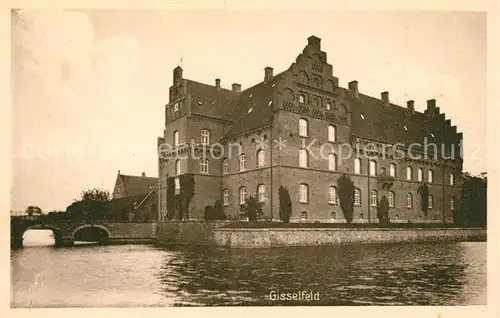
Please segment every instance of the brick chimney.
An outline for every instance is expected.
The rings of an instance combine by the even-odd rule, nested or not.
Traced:
[[[142,176],[141,176],[143,179],[146,178],[146,173],[144,172],[142,172]]]
[[[434,99],[429,99],[431,100],[427,100],[427,107],[426,112],[430,115],[434,115],[436,111],[436,100]]]
[[[412,100],[408,100],[407,103],[407,108],[411,110],[414,110],[414,101]]]
[[[269,82],[273,77],[273,68],[268,66],[269,67],[265,67],[265,73],[264,82]]]
[[[241,85],[236,83],[232,84],[232,91],[236,93],[240,93],[241,91]]]
[[[215,85],[217,89],[220,89],[221,88],[220,84],[221,80],[218,78],[216,78],[215,81]]]
[[[354,97],[359,97],[358,84],[358,82],[354,80],[354,81],[349,82],[348,85],[349,90],[350,90]]]
[[[173,71],[173,81],[174,85],[175,85],[179,84],[182,80],[183,72],[182,68],[179,66],[177,66]]]
[[[317,50],[319,50],[321,49],[320,46],[321,39],[313,35],[308,38],[308,45],[312,47]]]
[[[386,91],[385,91],[381,93],[381,98],[383,102],[385,105],[389,105],[389,93]]]

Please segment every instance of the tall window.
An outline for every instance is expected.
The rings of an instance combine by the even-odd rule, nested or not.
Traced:
[[[228,189],[224,189],[223,192],[223,205],[229,205],[229,191]]]
[[[325,105],[326,109],[327,110],[331,110],[332,108],[332,103],[328,101],[328,103],[327,101]]]
[[[200,161],[200,173],[202,173],[207,174],[209,170],[209,163],[208,159],[204,158],[203,157]]]
[[[178,102],[174,104],[174,110],[176,113],[179,109],[179,103]]]
[[[309,198],[308,189],[309,191],[308,185],[306,184],[300,184],[299,187],[299,202],[303,203],[307,203]]]
[[[395,193],[391,191],[388,194],[388,199],[389,207],[395,207]]]
[[[330,186],[329,188],[328,197],[328,203],[333,204],[337,204],[337,190],[334,186]]]
[[[175,147],[179,145],[179,133],[176,129],[176,131],[174,131],[173,136],[173,146]]]
[[[307,220],[307,212],[306,211],[302,211],[301,214],[301,219],[303,220]]]
[[[246,169],[246,157],[243,153],[241,156],[240,154],[239,161],[239,171],[245,171]]]
[[[377,206],[378,201],[378,197],[377,192],[378,191],[372,190],[370,194],[370,205],[373,206]]]
[[[241,187],[239,192],[240,198],[240,205],[243,204],[245,204],[246,201],[247,191],[245,187]]]
[[[408,180],[412,180],[412,169],[411,167],[407,167],[406,170],[406,179]]]
[[[265,154],[263,150],[258,150],[257,153],[257,168],[263,167],[264,165],[265,158]]]
[[[329,154],[328,160],[329,168],[330,171],[334,171],[337,170],[337,156],[334,154]]]
[[[302,137],[307,137],[308,135],[308,121],[305,119],[301,118],[300,120],[299,118],[299,136]]]
[[[450,199],[450,210],[454,210],[455,208],[455,200],[452,196]]]
[[[175,194],[179,194],[180,192],[180,179],[181,178],[177,177],[174,180],[175,190]]]
[[[175,175],[177,176],[181,174],[181,164],[180,159],[179,159],[175,161]]]
[[[328,141],[333,142],[337,141],[336,140],[336,127],[332,125],[328,125]]]
[[[420,167],[417,171],[417,177],[418,181],[422,181],[423,179],[423,171]]]
[[[433,208],[433,197],[432,195],[428,195],[428,208],[431,209]]]
[[[258,201],[260,202],[264,202],[266,199],[266,190],[265,185],[262,184],[258,186]]]
[[[299,152],[299,166],[302,167],[308,167],[308,155],[307,150],[303,149],[300,149]]]
[[[223,161],[223,172],[224,174],[228,174],[229,172],[229,160],[226,158],[224,158]]]
[[[377,167],[376,161],[372,160],[370,160],[369,165],[369,173],[371,176],[375,176],[376,175]]]
[[[428,170],[428,182],[431,183],[433,182],[433,172],[432,170]]]
[[[354,205],[359,206],[361,205],[361,194],[360,190],[356,188],[355,190],[354,188]]]
[[[361,159],[359,158],[355,158],[354,163],[354,170],[356,174],[361,174]]]
[[[201,132],[201,143],[205,145],[208,145],[210,142],[210,132],[206,129],[202,129]]]
[[[450,174],[449,177],[449,181],[450,185],[454,185],[454,174]]]
[[[406,204],[407,208],[412,208],[413,204],[413,197],[411,193],[407,193],[406,198]]]
[[[299,103],[304,104],[305,102],[305,95],[303,94],[299,94]]]
[[[396,165],[394,164],[390,164],[390,176],[395,178],[396,176]]]

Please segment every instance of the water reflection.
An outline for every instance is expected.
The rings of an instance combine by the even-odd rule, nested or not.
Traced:
[[[56,248],[51,246],[27,248],[11,251],[12,303],[13,307],[72,307],[139,306],[260,305],[457,305],[486,303],[486,243],[440,243],[436,245],[422,244],[351,245],[249,250],[232,250],[209,248],[159,248],[143,245],[99,246]],[[320,300],[311,302],[303,301],[271,301],[269,295],[272,290],[283,293],[305,290],[320,293]]]

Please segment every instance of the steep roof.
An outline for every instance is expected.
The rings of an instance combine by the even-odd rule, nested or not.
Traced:
[[[272,106],[274,88],[279,80],[284,77],[287,71],[278,74],[268,81],[260,83],[243,91],[239,94],[239,98],[236,107],[235,106],[231,117],[235,120],[226,133],[224,137],[231,137],[239,134],[271,123],[272,119],[273,105]]]
[[[352,93],[346,89],[342,88],[351,105],[351,129],[352,135],[362,138],[394,144],[395,143],[405,143],[403,144],[422,142],[425,135],[426,115],[416,111],[390,103],[386,105],[382,100],[366,95],[360,93],[358,97],[354,97]]]
[[[121,180],[123,185],[125,196],[132,196],[141,195],[149,193],[152,189],[156,188],[158,184],[158,178],[153,177],[125,175],[119,174],[118,176]]]
[[[222,88],[218,88],[214,86],[186,79],[188,92],[191,96],[191,113],[225,120],[231,120],[230,114],[232,112],[238,98],[238,95],[233,91]]]

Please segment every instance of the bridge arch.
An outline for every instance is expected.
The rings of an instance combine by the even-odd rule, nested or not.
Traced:
[[[58,227],[53,225],[47,224],[34,224],[23,229],[21,234],[20,237],[24,237],[24,235],[27,231],[31,230],[40,229],[45,229],[52,230],[54,237],[60,237],[61,235],[61,229]]]
[[[78,226],[75,230],[74,229],[71,236],[76,238],[76,234],[80,231],[86,228],[95,228],[103,230],[105,233],[106,238],[108,238],[112,235],[111,234],[110,230],[106,227],[102,225],[96,224],[86,224]]]

